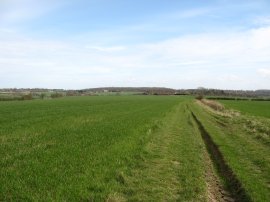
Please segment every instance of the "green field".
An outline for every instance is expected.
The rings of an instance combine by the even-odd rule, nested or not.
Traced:
[[[270,197],[270,158],[268,120],[250,120],[248,116],[244,115],[229,117],[215,113],[195,102],[192,97],[178,96],[112,96],[68,97],[50,100],[12,101],[4,101],[0,103],[0,201],[204,201],[233,199],[245,201],[267,201]],[[256,102],[251,102],[259,108],[269,112],[270,108],[264,107]],[[225,174],[232,171],[233,176]],[[215,146],[219,149],[220,154],[216,151]]]
[[[258,101],[240,100],[220,100],[220,102],[224,104],[226,106],[250,115],[260,116],[270,118],[270,101]]]

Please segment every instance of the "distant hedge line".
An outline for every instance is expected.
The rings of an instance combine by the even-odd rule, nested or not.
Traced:
[[[15,100],[19,101],[17,100],[23,100],[22,97],[0,97],[0,101],[17,101]]]
[[[17,96],[4,97],[0,97],[0,101],[15,101],[28,100],[32,100],[33,98],[32,94],[25,94],[27,95]]]
[[[249,101],[270,101],[270,98],[245,98],[229,97],[207,97],[207,99],[212,100],[235,100],[242,101],[240,100],[246,101],[244,100]]]
[[[34,95],[34,96],[30,93],[31,94],[19,95],[15,96],[3,97],[0,96],[0,101],[16,101],[31,100],[35,98],[36,99],[41,98],[39,99],[44,99],[46,96],[47,98],[46,94],[43,93],[38,96],[38,97]],[[64,96],[64,94],[63,93],[59,93],[57,92],[52,94],[48,97],[53,98],[59,98]]]

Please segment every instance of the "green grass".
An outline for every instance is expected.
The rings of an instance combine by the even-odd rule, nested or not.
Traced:
[[[266,144],[269,139],[269,134],[264,141],[260,141],[257,135],[258,131],[254,130],[248,134],[247,129],[248,119],[244,115],[233,117],[227,117],[215,114],[207,110],[196,104],[192,104],[192,109],[198,117],[221,151],[226,161],[238,178],[252,201],[267,201],[270,197],[270,151],[269,144]],[[242,103],[239,100],[235,102]]]
[[[135,158],[141,151],[148,130],[155,126],[156,122],[161,119],[176,105],[182,100],[177,97],[133,96],[102,97],[79,97],[63,98],[55,100],[43,100],[3,102],[0,103],[0,178],[0,200],[39,200],[46,199],[46,201],[55,200],[102,200],[112,193],[116,192],[121,185],[118,178],[119,173],[129,169]]]
[[[220,100],[218,101],[222,103],[227,107],[235,109],[247,114],[251,115],[260,116],[268,118],[270,118],[270,101],[244,101],[238,100],[240,101],[234,100]]]
[[[21,100],[22,98],[23,97],[19,94],[7,93],[1,93],[0,91],[0,101],[6,101]]]
[[[156,130],[149,137],[150,141],[144,147],[141,159],[126,177],[125,188],[123,191],[125,198],[129,201],[207,201],[207,191],[205,175],[208,166],[205,162],[205,153],[206,151],[202,140],[192,119],[191,114],[187,107],[187,101],[175,107],[175,109],[167,115]]]
[[[228,117],[213,113],[194,103],[192,97],[178,96],[139,96],[129,95],[122,96],[65,97],[57,99],[24,101],[0,102],[0,201],[208,201],[210,192],[215,195],[215,190],[217,175],[208,153],[197,124],[192,116],[191,111],[196,115],[219,148],[228,164],[234,172],[253,201],[267,201],[270,197],[270,159],[269,120],[262,116],[258,117],[245,115]],[[260,104],[259,108],[263,113],[263,108]],[[238,103],[245,101],[234,101]]]

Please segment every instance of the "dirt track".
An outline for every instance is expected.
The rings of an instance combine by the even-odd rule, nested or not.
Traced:
[[[206,161],[208,165],[208,169],[206,174],[209,200],[212,201],[230,201],[228,202],[237,201],[250,201],[250,200],[244,189],[241,184],[241,183],[226,162],[224,158],[217,145],[213,141],[211,137],[193,112],[191,112],[194,119],[197,125],[207,149],[208,153],[206,156]],[[226,187],[223,186],[220,180],[214,173],[214,166],[217,171],[219,176],[226,182]]]

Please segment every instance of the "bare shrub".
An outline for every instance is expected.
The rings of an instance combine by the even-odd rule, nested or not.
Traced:
[[[30,93],[22,96],[22,100],[32,100],[33,98],[32,93]]]
[[[201,102],[204,104],[217,111],[223,111],[225,108],[223,105],[215,101],[203,99],[201,99]]]

